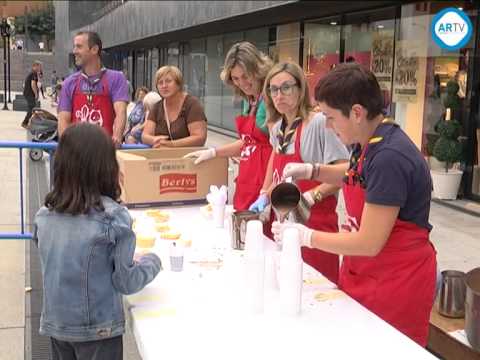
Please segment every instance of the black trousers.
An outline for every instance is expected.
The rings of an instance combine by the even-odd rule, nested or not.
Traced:
[[[33,111],[33,107],[34,109],[36,105],[36,99],[31,97],[25,97],[26,100],[28,105],[28,110],[26,115],[22,123],[22,125],[27,125],[29,120],[32,115]]]
[[[51,337],[51,348],[52,360],[123,360],[123,345],[122,336],[119,336],[103,340],[84,342],[71,342],[61,341]]]

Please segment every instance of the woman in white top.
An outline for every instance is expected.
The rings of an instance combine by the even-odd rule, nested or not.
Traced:
[[[264,96],[269,116],[268,121],[274,123],[270,135],[270,139],[273,149],[269,162],[266,175],[260,196],[249,209],[253,211],[261,211],[269,202],[269,194],[273,187],[280,182],[284,167],[289,163],[314,163],[318,162],[328,164],[347,162],[348,156],[348,151],[331,129],[327,129],[325,116],[321,113],[312,112],[312,106],[307,84],[302,69],[296,64],[287,62],[275,65],[266,77],[264,88]],[[338,219],[336,211],[338,186],[312,181],[297,181],[297,185],[311,203],[311,215],[307,222],[307,226],[316,229],[331,232],[338,232]],[[338,276],[338,256],[316,249],[302,248],[303,260],[321,272],[332,281],[336,283]]]

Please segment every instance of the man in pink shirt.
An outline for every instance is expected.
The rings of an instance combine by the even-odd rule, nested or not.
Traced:
[[[121,144],[126,121],[126,106],[129,100],[127,82],[122,72],[108,69],[102,66],[101,59],[102,41],[96,32],[81,31],[74,38],[74,49],[75,63],[81,70],[69,76],[63,84],[58,107],[59,117],[59,136],[71,124],[77,122],[87,122],[94,123],[105,129],[117,146]]]

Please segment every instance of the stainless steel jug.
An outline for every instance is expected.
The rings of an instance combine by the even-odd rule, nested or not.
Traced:
[[[307,202],[298,188],[295,184],[286,182],[281,182],[271,191],[271,205],[279,222],[283,222],[291,213],[293,217],[292,221],[304,223],[310,218],[310,208]]]
[[[445,316],[455,318],[462,318],[465,314],[465,297],[466,293],[465,276],[465,272],[451,270],[442,271],[442,281],[437,301],[437,308],[439,313]]]
[[[467,273],[466,278],[466,287],[465,320],[465,331],[470,344],[476,351],[480,351],[480,268],[476,268]]]

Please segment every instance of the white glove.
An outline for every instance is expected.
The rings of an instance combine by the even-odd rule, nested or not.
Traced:
[[[314,166],[312,164],[308,163],[287,163],[283,170],[282,178],[284,179],[290,177],[292,177],[294,180],[299,179],[311,179]]]
[[[196,158],[194,162],[195,166],[196,165],[204,161],[209,160],[216,157],[216,152],[215,148],[208,148],[210,149],[201,150],[189,153],[183,156],[183,158]]]
[[[272,225],[272,233],[276,242],[281,243],[283,235],[285,228],[292,227],[297,229],[299,234],[300,242],[301,246],[312,248],[311,240],[312,242],[312,235],[314,230],[307,227],[301,224],[297,223],[289,223],[287,222],[281,223],[275,220]]]
[[[315,200],[312,191],[307,191],[302,194],[305,200],[310,208],[315,204]]]

